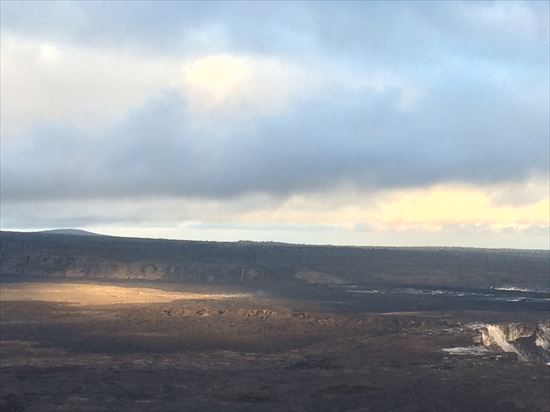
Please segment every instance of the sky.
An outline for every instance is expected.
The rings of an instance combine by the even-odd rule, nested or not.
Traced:
[[[111,235],[209,240],[247,240],[340,245],[449,246],[550,249],[549,2],[161,2],[1,2],[1,80],[0,223],[2,230],[38,230],[54,228],[81,228]]]

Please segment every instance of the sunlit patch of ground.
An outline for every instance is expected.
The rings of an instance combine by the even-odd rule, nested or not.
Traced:
[[[0,285],[0,301],[38,301],[57,302],[84,305],[97,305],[149,303],[155,303],[170,302],[176,300],[204,299],[215,300],[247,296],[243,294],[208,294],[166,291],[152,288],[134,287],[126,287],[106,285],[71,283],[50,283],[46,282],[34,283],[21,282]]]

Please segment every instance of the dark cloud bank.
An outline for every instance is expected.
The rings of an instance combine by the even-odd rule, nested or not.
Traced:
[[[439,182],[496,183],[515,181],[548,172],[548,82],[547,5],[525,4],[535,17],[534,38],[503,24],[486,28],[474,20],[453,18],[461,4],[412,7],[404,4],[389,7],[376,4],[269,4],[265,6],[219,3],[203,5],[168,2],[159,6],[138,2],[129,4],[60,3],[37,10],[28,5],[3,4],[2,25],[10,32],[83,43],[91,47],[125,45],[159,53],[226,50],[240,52],[305,56],[312,62],[325,62],[319,68],[329,73],[336,64],[346,65],[359,72],[390,67],[419,81],[427,92],[408,110],[400,108],[400,90],[390,88],[379,91],[366,90],[353,93],[333,86],[306,100],[292,101],[286,109],[273,115],[222,117],[202,126],[194,121],[185,96],[175,90],[135,108],[119,123],[97,134],[57,124],[36,125],[31,135],[21,139],[4,139],[2,147],[2,197],[5,202],[39,199],[120,198],[160,195],[224,198],[258,191],[276,195],[329,189],[345,182],[364,189],[421,186]],[[512,82],[502,82],[493,72],[505,71]],[[66,26],[56,24],[71,16]],[[210,33],[210,37],[197,37],[197,33]]]
[[[157,195],[223,197],[255,192],[278,194],[327,189],[342,183],[350,183],[361,188],[409,187],[449,181],[476,183],[495,183],[518,180],[545,172],[548,160],[547,115],[516,102],[494,86],[484,85],[484,95],[472,100],[468,92],[457,86],[455,90],[445,90],[422,102],[417,110],[399,109],[399,96],[391,91],[351,96],[337,92],[293,105],[285,113],[201,126],[194,124],[184,99],[179,94],[169,94],[133,111],[126,119],[100,135],[88,135],[79,130],[59,127],[43,127],[35,129],[34,134],[22,144],[15,142],[5,144],[2,151],[2,189],[5,200],[21,200],[35,198],[123,197]]]

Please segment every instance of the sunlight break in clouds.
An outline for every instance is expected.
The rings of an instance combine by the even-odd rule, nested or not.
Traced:
[[[131,111],[150,100],[172,92],[182,95],[191,104],[195,114],[200,113],[202,109],[233,110],[247,110],[251,115],[266,114],[281,110],[294,99],[311,95],[319,81],[319,75],[308,69],[273,58],[223,54],[198,57],[182,56],[178,58],[173,56],[156,59],[136,54],[94,50],[24,38],[9,33],[2,36],[2,57],[1,61],[2,135],[4,139],[27,134],[36,126],[58,124],[78,126],[84,129],[102,129],[112,126]]]
[[[225,98],[236,91],[236,90],[245,86],[252,76],[252,69],[241,59],[226,55],[219,55],[199,59],[183,67],[185,85],[190,88],[192,93],[196,95],[207,103],[218,104],[222,103]]]
[[[293,104],[293,100],[306,98],[316,93],[321,86],[322,73],[317,73],[313,67],[302,67],[273,57],[221,54],[201,57],[187,61],[182,65],[184,93],[187,93],[194,113],[203,115],[202,110],[232,111],[232,115],[236,117],[242,116],[253,117],[273,114],[286,109]]]

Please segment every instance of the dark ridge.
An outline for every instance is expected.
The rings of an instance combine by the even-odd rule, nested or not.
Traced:
[[[343,247],[243,242],[216,242],[131,238],[104,236],[79,236],[49,232],[37,233],[0,232],[0,274],[12,277],[70,278],[157,280],[180,282],[260,284],[277,282],[326,283],[337,282],[395,286],[456,287],[482,289],[494,287],[516,287],[546,290],[550,288],[550,251],[533,250],[450,248]]]
[[[79,229],[65,228],[67,229],[56,229],[40,231],[35,233],[55,234],[64,235],[68,235],[89,236],[103,236],[103,235],[88,231]]]

